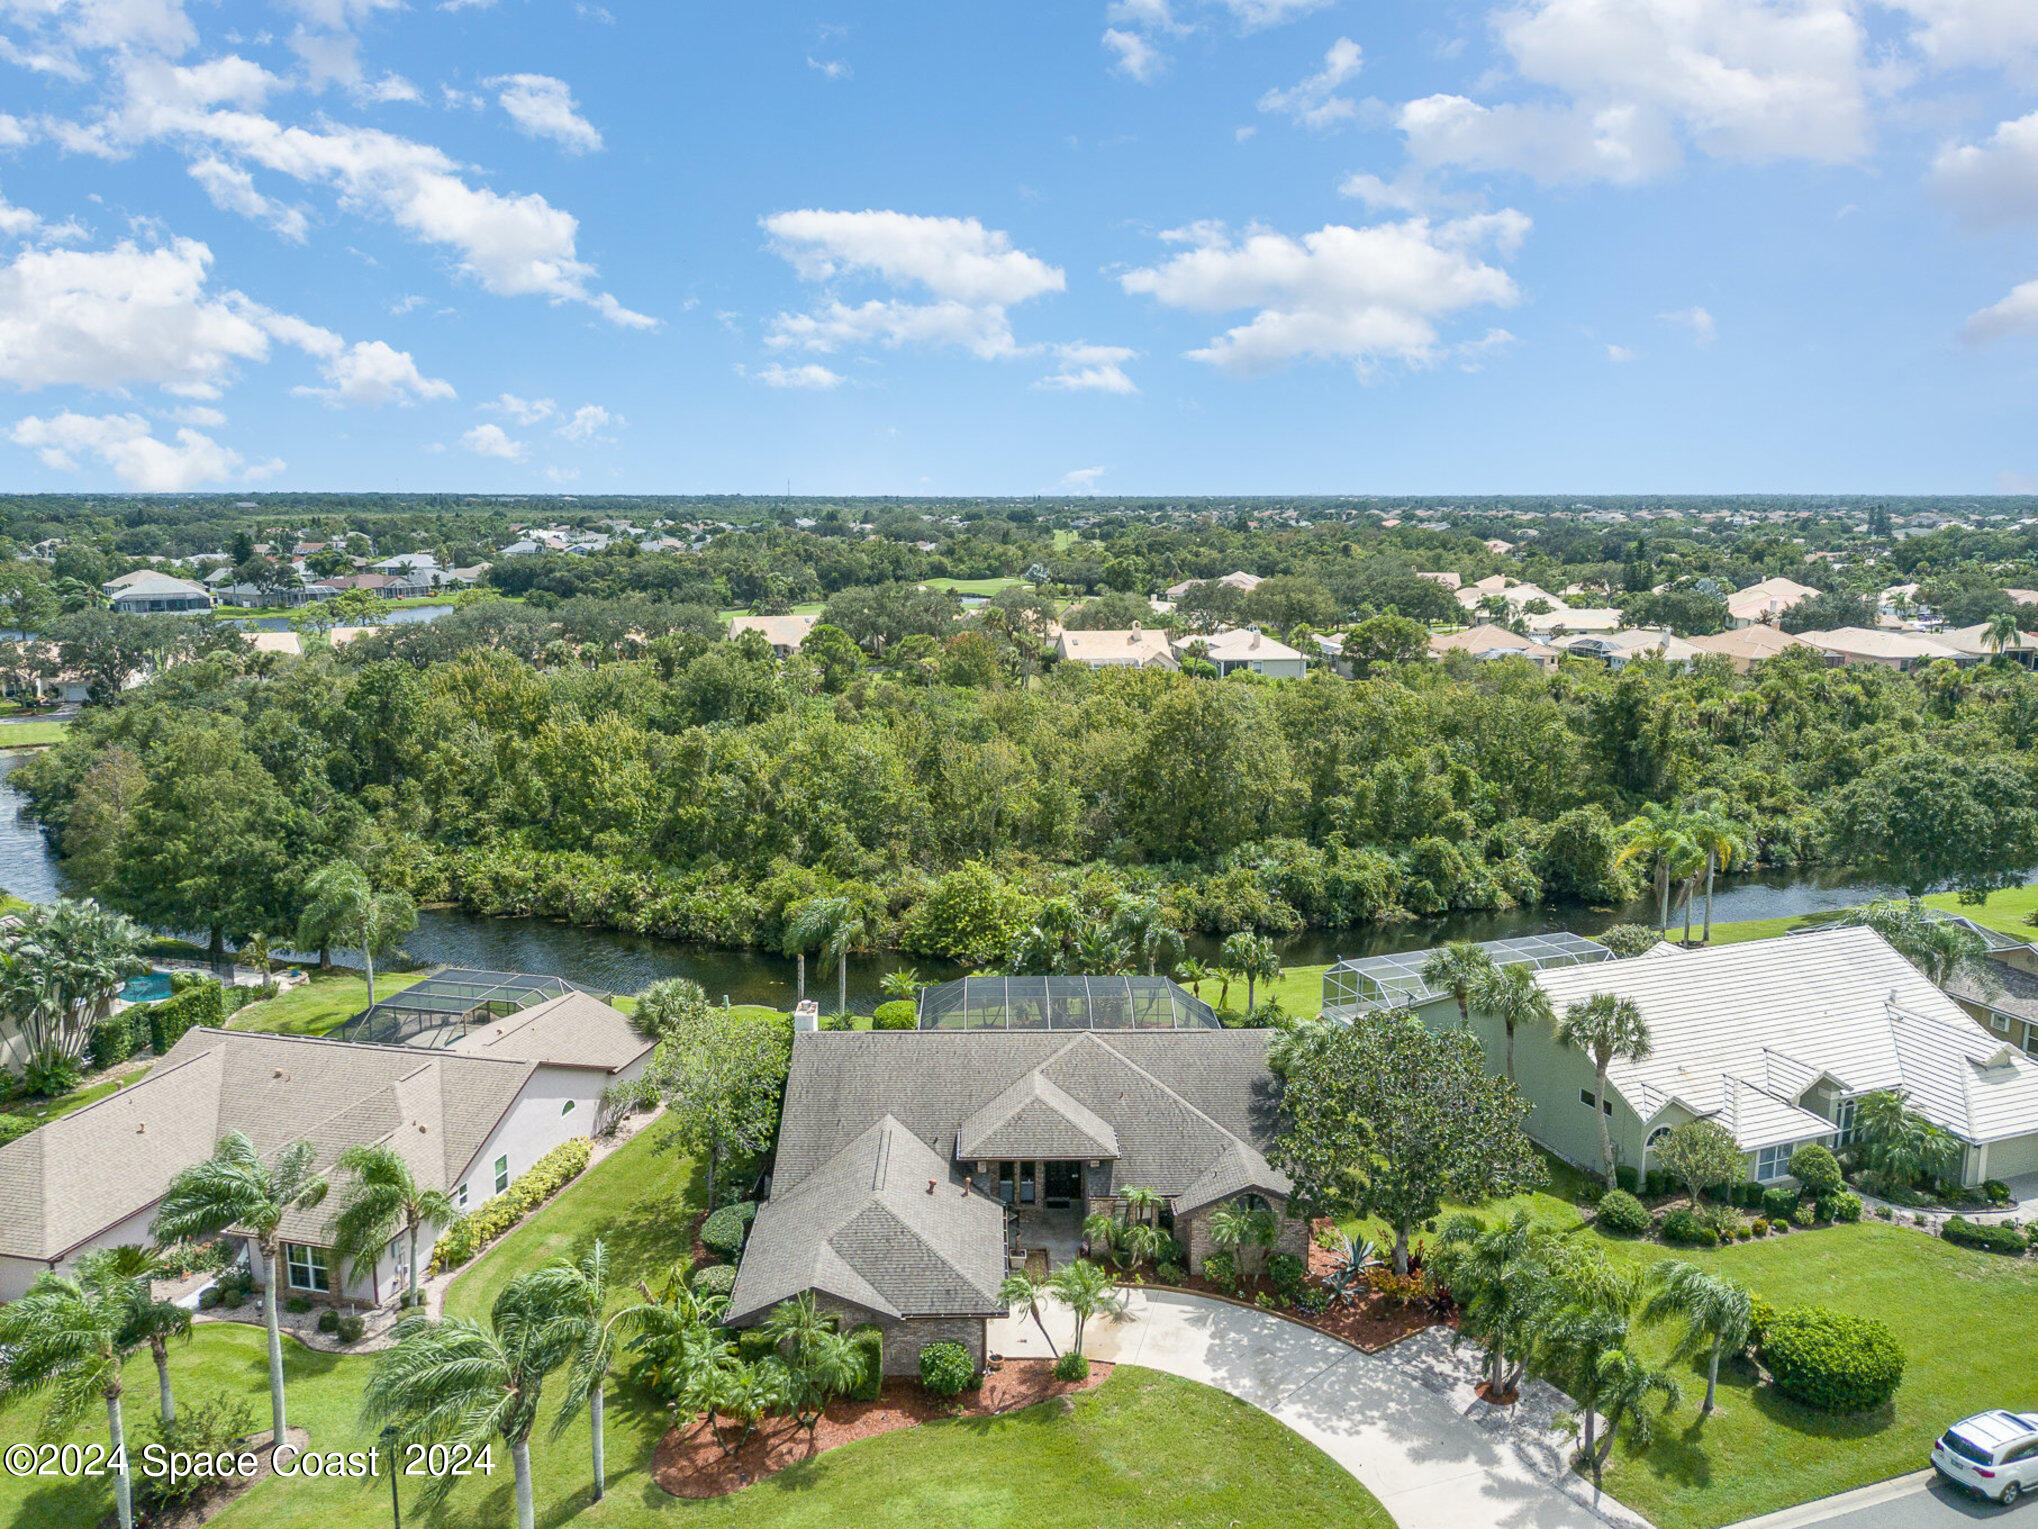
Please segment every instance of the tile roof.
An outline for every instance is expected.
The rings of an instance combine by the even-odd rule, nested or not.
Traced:
[[[0,1254],[53,1260],[123,1219],[154,1206],[178,1171],[210,1155],[219,1137],[238,1129],[265,1155],[300,1137],[314,1141],[323,1167],[352,1145],[388,1140],[410,1161],[420,1180],[443,1190],[456,1183],[535,1069],[535,1063],[393,1047],[359,1046],[313,1038],[199,1028],[188,1032],[143,1079],[91,1105],[58,1118],[0,1149]],[[331,1205],[285,1221],[284,1234],[294,1240],[320,1241],[331,1215]]]
[[[811,613],[797,613],[777,616],[739,615],[731,619],[728,636],[732,641],[747,631],[758,631],[772,647],[798,648],[819,622],[819,615]]]
[[[1194,644],[1201,644],[1207,651],[1207,658],[1213,662],[1282,661],[1301,659],[1303,655],[1298,651],[1254,629],[1244,628],[1224,631],[1204,636],[1189,635],[1178,639],[1175,644],[1176,652],[1186,654]]]
[[[1647,1120],[1674,1098],[1697,1113],[1745,1123],[1747,1148],[1821,1133],[1820,1128],[1786,1113],[1818,1074],[1830,1075],[1849,1093],[1902,1088],[1920,1113],[1970,1143],[2038,1132],[2038,1062],[2004,1047],[1875,933],[1863,926],[1844,927],[1688,952],[1665,945],[1657,957],[1543,971],[1537,979],[1558,1009],[1605,991],[1636,1000],[1650,1028],[1653,1052],[1640,1062],[1613,1062],[1609,1083]]]
[[[1059,656],[1065,661],[1093,665],[1178,667],[1166,630],[1136,627],[1128,630],[1064,630],[1059,639]]]
[[[1767,616],[1778,614],[1804,600],[1816,596],[1820,591],[1786,578],[1774,577],[1763,580],[1729,596],[1727,603],[1730,616],[1737,620],[1758,621]]]
[[[1896,660],[1926,660],[1971,657],[1956,648],[1919,633],[1849,627],[1822,631],[1810,631],[1800,634],[1804,642],[1823,651],[1845,657]]]
[[[451,1044],[453,1049],[475,1055],[618,1072],[650,1053],[654,1043],[639,1033],[625,1014],[587,993],[575,990],[478,1027]]]
[[[1765,659],[1792,648],[1805,645],[1800,638],[1770,625],[1759,623],[1707,636],[1697,636],[1687,639],[1690,645],[1703,651],[1750,661]]]

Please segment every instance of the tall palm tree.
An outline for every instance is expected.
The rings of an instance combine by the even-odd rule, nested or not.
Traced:
[[[376,893],[359,865],[342,859],[325,865],[305,882],[306,901],[296,934],[299,945],[320,951],[322,967],[330,969],[329,951],[335,944],[363,950],[369,1007],[375,1004],[375,955],[416,927],[416,907],[408,895],[400,891]]]
[[[1655,1265],[1650,1275],[1656,1290],[1644,1312],[1645,1320],[1656,1321],[1674,1316],[1685,1322],[1684,1332],[1671,1358],[1684,1363],[1705,1352],[1707,1358],[1707,1379],[1701,1417],[1714,1411],[1719,1364],[1724,1353],[1737,1351],[1747,1343],[1752,1325],[1752,1299],[1744,1288],[1730,1280],[1706,1272],[1688,1262],[1673,1260]]]
[[[1083,1354],[1087,1321],[1097,1313],[1114,1314],[1122,1310],[1124,1303],[1105,1271],[1087,1260],[1077,1259],[1054,1272],[1048,1283],[1056,1300],[1069,1309],[1074,1322],[1072,1353]]]
[[[1453,1298],[1462,1308],[1464,1332],[1486,1343],[1489,1387],[1494,1400],[1515,1388],[1529,1361],[1536,1317],[1547,1295],[1550,1280],[1541,1245],[1548,1237],[1533,1226],[1525,1212],[1518,1212],[1512,1221],[1489,1228],[1472,1215],[1454,1216],[1444,1229],[1438,1254]]]
[[[1547,993],[1537,981],[1533,968],[1525,963],[1500,968],[1481,998],[1482,1006],[1501,1020],[1505,1031],[1505,1058],[1506,1076],[1511,1083],[1515,1078],[1515,1041],[1518,1030],[1547,1028],[1555,1030],[1557,1021],[1553,1005]]]
[[[1659,901],[1659,929],[1668,930],[1671,865],[1688,843],[1683,814],[1673,805],[1650,803],[1621,827],[1622,847],[1616,855],[1616,865],[1624,865],[1636,859],[1647,858],[1651,861],[1655,886]]]
[[[33,1395],[47,1396],[40,1430],[45,1438],[64,1436],[75,1426],[96,1398],[105,1403],[112,1452],[124,1457],[123,1367],[138,1339],[132,1330],[133,1282],[102,1262],[87,1259],[75,1275],[46,1271],[25,1294],[0,1309],[0,1404]],[[125,1469],[113,1473],[120,1529],[134,1529],[131,1477]]]
[[[1255,1007],[1256,984],[1260,980],[1273,981],[1280,974],[1281,966],[1272,939],[1248,931],[1227,936],[1221,948],[1221,960],[1227,976],[1234,974],[1244,977],[1248,990],[1247,1014],[1251,1014]]]
[[[1475,943],[1455,940],[1431,952],[1421,971],[1422,982],[1433,991],[1449,993],[1455,1000],[1460,1012],[1462,1027],[1469,1029],[1469,1003],[1472,998],[1485,992],[1495,979],[1497,970],[1489,954]]]
[[[1182,934],[1169,922],[1168,909],[1156,898],[1124,893],[1112,905],[1111,924],[1114,933],[1126,942],[1136,958],[1143,962],[1146,975],[1155,976],[1158,965],[1183,952]]]
[[[575,1354],[577,1324],[563,1319],[550,1289],[531,1274],[510,1281],[495,1301],[487,1325],[456,1317],[437,1322],[418,1313],[403,1319],[394,1330],[395,1345],[378,1356],[362,1393],[361,1418],[367,1428],[394,1425],[405,1443],[461,1444],[478,1449],[499,1436],[509,1447],[514,1470],[518,1529],[536,1529],[528,1440],[538,1415],[544,1379]],[[435,1506],[456,1479],[451,1473],[433,1478],[421,1501]]]
[[[604,1394],[606,1378],[616,1358],[621,1337],[642,1328],[648,1304],[631,1303],[611,1312],[608,1256],[604,1242],[598,1237],[578,1260],[561,1259],[530,1276],[538,1299],[557,1313],[554,1320],[568,1330],[571,1340],[567,1390],[551,1427],[554,1438],[559,1436],[584,1404],[590,1420],[594,1501],[605,1496]]]
[[[1590,1053],[1595,1067],[1595,1112],[1602,1144],[1606,1187],[1611,1190],[1617,1187],[1614,1152],[1605,1107],[1608,1068],[1613,1060],[1640,1061],[1653,1051],[1648,1026],[1637,1004],[1631,999],[1600,992],[1568,1007],[1557,1029],[1559,1044],[1578,1047]]]
[[[1691,942],[1691,928],[1698,880],[1710,865],[1710,859],[1695,836],[1688,833],[1675,852],[1670,865],[1670,875],[1680,888],[1680,902],[1684,917],[1683,943],[1688,947]]]
[[[135,1345],[147,1343],[158,1374],[160,1414],[164,1422],[173,1422],[177,1413],[169,1369],[169,1342],[190,1339],[192,1326],[191,1312],[173,1302],[155,1300],[151,1282],[163,1273],[162,1259],[154,1250],[131,1244],[108,1248],[92,1256],[107,1279],[128,1281],[132,1303],[129,1335]]]
[[[838,969],[838,1012],[847,1012],[847,955],[852,947],[867,942],[871,936],[871,920],[865,907],[853,898],[838,894],[806,900],[793,908],[787,924],[786,942],[801,950],[818,947],[824,959],[833,959]]]
[[[328,1192],[327,1180],[315,1170],[316,1151],[309,1141],[299,1140],[279,1149],[272,1162],[265,1162],[248,1137],[237,1131],[220,1138],[212,1157],[184,1169],[170,1182],[152,1224],[151,1235],[160,1242],[199,1238],[237,1227],[252,1236],[264,1265],[264,1314],[267,1331],[274,1443],[281,1445],[286,1436],[286,1407],[279,1314],[279,1290],[284,1278],[281,1224],[290,1212],[317,1208]]]
[[[1745,829],[1714,806],[1706,806],[1691,814],[1686,821],[1689,834],[1705,856],[1705,890],[1704,941],[1709,943],[1713,917],[1714,878],[1717,872],[1729,870],[1752,853],[1752,845]]]
[[[450,1194],[418,1183],[407,1161],[386,1142],[347,1148],[335,1166],[353,1179],[334,1222],[332,1250],[336,1260],[349,1264],[349,1277],[354,1280],[371,1279],[382,1253],[400,1232],[408,1235],[408,1296],[414,1305],[420,1289],[420,1228],[427,1223],[444,1227],[459,1214]]]
[[[1051,1281],[1035,1279],[1023,1271],[1015,1271],[1008,1274],[1000,1286],[999,1297],[1008,1309],[1024,1305],[1054,1357],[1059,1358],[1059,1351],[1046,1328],[1039,1307],[1041,1301],[1054,1295]]]

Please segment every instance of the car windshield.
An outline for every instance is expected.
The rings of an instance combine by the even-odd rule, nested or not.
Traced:
[[[1941,1441],[1948,1450],[1976,1463],[1989,1464],[1992,1458],[1990,1449],[1955,1431],[1949,1430]]]

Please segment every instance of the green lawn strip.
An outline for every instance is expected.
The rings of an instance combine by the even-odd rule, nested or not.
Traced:
[[[0,750],[48,745],[60,742],[66,735],[69,725],[68,720],[43,720],[0,725]]]
[[[45,1121],[61,1117],[111,1095],[119,1089],[140,1080],[150,1069],[144,1067],[119,1078],[94,1082],[52,1099],[18,1100],[0,1103],[0,1113],[7,1113]]]
[[[1928,905],[1967,917],[1978,923],[2026,942],[2038,939],[2038,930],[2029,922],[2038,912],[2038,884],[1992,893],[1986,903],[1977,906],[1963,905],[1955,893],[1930,894],[1924,900]]]
[[[515,1276],[563,1257],[577,1256],[597,1235],[605,1241],[611,1259],[611,1283],[620,1293],[640,1277],[653,1278],[688,1250],[689,1211],[701,1206],[704,1187],[692,1161],[671,1147],[669,1126],[663,1120],[648,1126],[490,1248],[454,1280],[446,1295],[447,1313],[484,1319],[498,1294]]]
[[[1013,575],[975,579],[933,578],[924,581],[927,588],[951,590],[961,594],[993,595],[1007,588],[1023,585],[1026,581]]]
[[[295,1035],[322,1035],[359,1013],[367,1006],[367,984],[363,974],[345,969],[324,975],[312,970],[309,981],[271,999],[247,1005],[230,1017],[230,1028]],[[376,994],[378,1001],[423,979],[427,971],[376,974]]]

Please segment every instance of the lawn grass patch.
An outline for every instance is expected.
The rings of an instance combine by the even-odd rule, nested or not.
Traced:
[[[322,1036],[367,1008],[367,983],[362,973],[341,969],[325,975],[308,968],[310,980],[271,999],[250,1004],[237,1011],[228,1022],[233,1029],[303,1036]],[[430,972],[377,972],[376,996],[379,1001],[422,980]]]
[[[68,720],[42,720],[6,724],[0,727],[0,750],[52,745],[61,741],[66,736],[69,726]]]
[[[147,1066],[119,1077],[90,1083],[51,1099],[21,1099],[0,1104],[0,1112],[43,1121],[53,1120],[85,1107],[139,1081],[150,1070]]]

